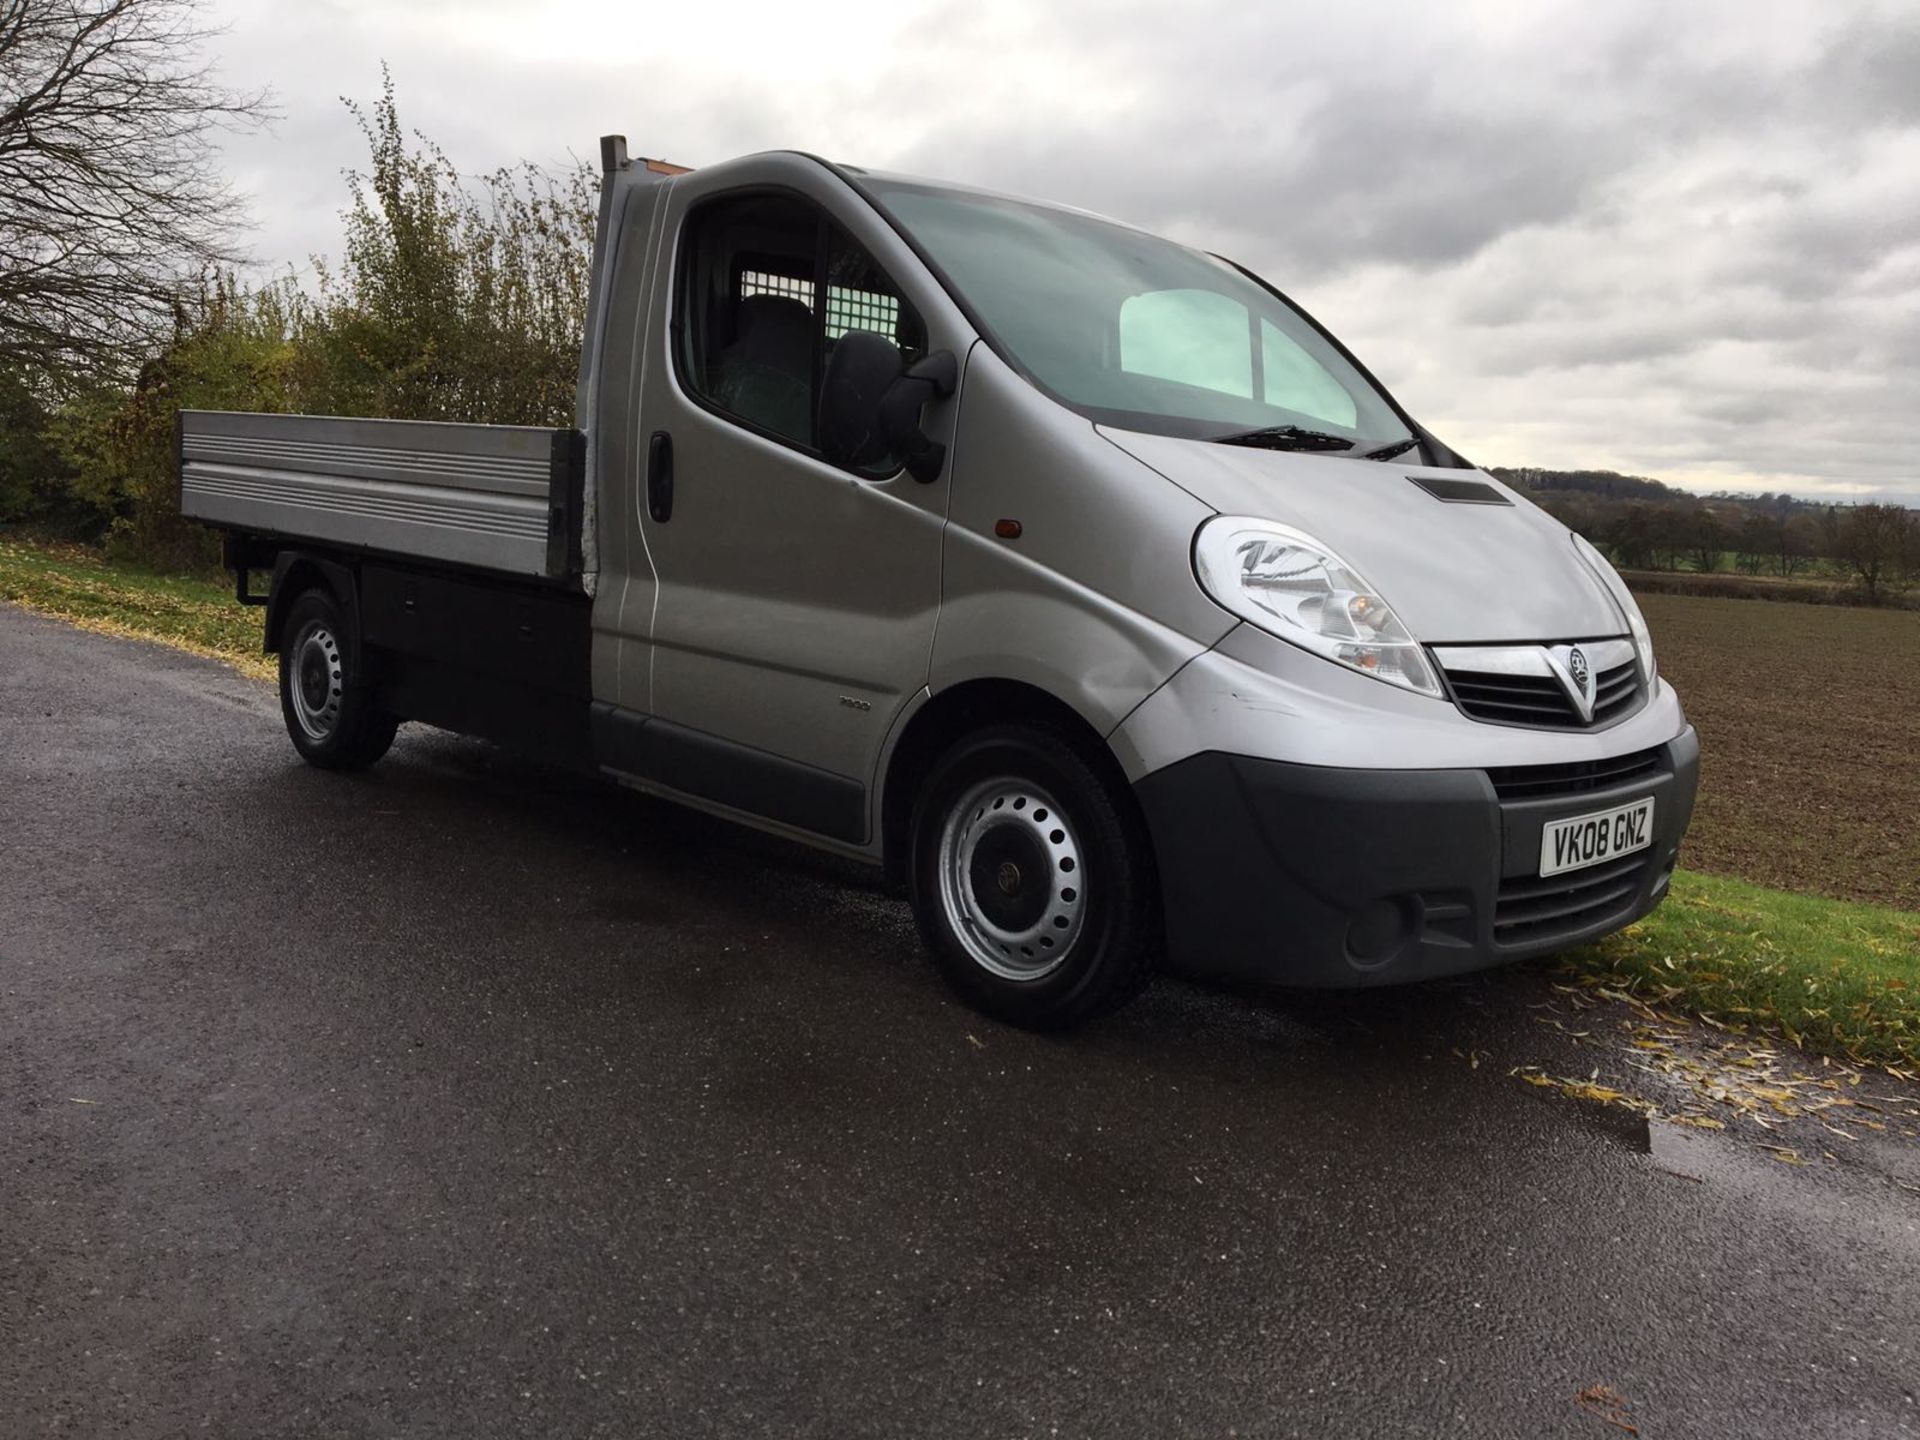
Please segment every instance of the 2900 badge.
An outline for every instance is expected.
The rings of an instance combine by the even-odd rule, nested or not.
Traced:
[[[1546,825],[1542,835],[1539,874],[1544,877],[1593,865],[1647,848],[1652,842],[1653,799],[1648,797],[1618,808],[1552,822]]]

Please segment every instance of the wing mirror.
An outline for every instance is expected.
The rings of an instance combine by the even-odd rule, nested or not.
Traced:
[[[938,351],[905,369],[899,349],[876,332],[853,330],[839,338],[828,361],[822,387],[818,432],[821,451],[832,464],[868,469],[889,458],[897,458],[914,479],[926,484],[938,478],[947,447],[929,438],[919,425],[922,407],[929,401],[951,395],[957,387],[958,365],[951,351]]]

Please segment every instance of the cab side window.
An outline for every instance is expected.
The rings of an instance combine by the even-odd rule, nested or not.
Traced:
[[[784,194],[759,193],[713,200],[688,216],[677,295],[678,356],[683,384],[710,407],[754,430],[813,449],[821,379],[835,343],[851,330],[872,330],[894,343],[908,365],[926,353],[925,327],[899,290],[867,253],[812,204]]]

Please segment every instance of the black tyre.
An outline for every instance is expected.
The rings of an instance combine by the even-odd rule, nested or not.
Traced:
[[[938,761],[922,788],[912,819],[910,889],[919,927],[945,978],[966,1001],[1000,1020],[1033,1029],[1067,1029],[1124,1005],[1148,983],[1162,951],[1156,877],[1144,827],[1127,793],[1068,738],[1041,727],[1007,724],[961,740]]]
[[[372,765],[386,753],[395,736],[398,720],[375,709],[365,675],[358,673],[358,648],[341,608],[328,591],[311,588],[295,598],[284,619],[279,657],[279,690],[285,724],[296,750],[311,764],[324,769],[357,769]]]

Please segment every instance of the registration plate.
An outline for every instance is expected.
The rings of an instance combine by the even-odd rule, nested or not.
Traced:
[[[1545,877],[1594,865],[1647,848],[1652,842],[1653,798],[1649,797],[1615,808],[1548,823],[1542,834],[1539,875]]]

